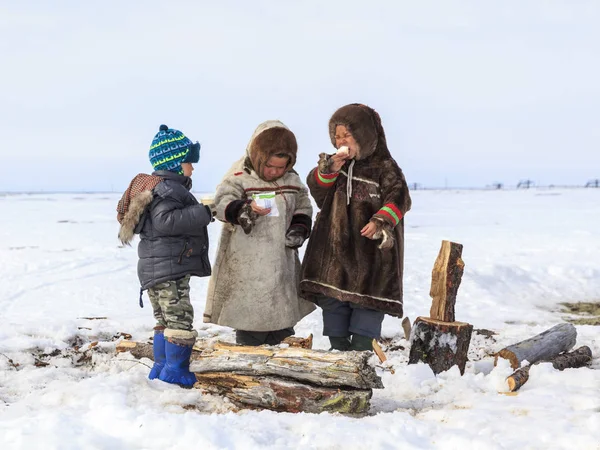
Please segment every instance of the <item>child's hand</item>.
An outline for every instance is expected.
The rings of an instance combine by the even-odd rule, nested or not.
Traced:
[[[376,218],[370,221],[361,231],[361,235],[368,238],[373,240],[382,239],[382,241],[377,248],[381,249],[388,249],[393,247],[395,242],[394,233],[392,227],[387,223],[380,219]]]
[[[270,213],[271,212],[271,208],[263,208],[257,205],[256,201],[253,200],[250,204],[250,206],[252,210],[253,211],[260,216],[264,216]]]
[[[370,239],[374,239],[374,235],[380,228],[375,222],[371,221],[368,224],[363,227],[361,231],[361,235]]]
[[[337,153],[330,157],[330,170],[333,172],[339,172],[345,163],[350,158],[347,152],[343,152],[341,153]]]

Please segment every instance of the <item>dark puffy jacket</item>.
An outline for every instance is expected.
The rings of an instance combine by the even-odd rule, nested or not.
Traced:
[[[190,190],[192,181],[187,177],[166,171],[158,171],[153,174],[165,179],[153,189],[153,200],[137,226],[141,240],[138,246],[138,274],[142,289],[147,289],[159,283],[180,278],[188,274],[202,277],[212,275],[208,254],[209,241],[207,227],[212,218],[209,208],[198,202]]]

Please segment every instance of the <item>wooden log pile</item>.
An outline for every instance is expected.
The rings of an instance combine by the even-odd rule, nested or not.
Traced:
[[[417,317],[412,327],[410,339],[411,346],[409,356],[409,365],[421,361],[427,363],[436,375],[441,372],[457,365],[462,375],[464,373],[473,326],[467,323],[455,321],[455,306],[457,294],[464,270],[464,263],[462,259],[462,244],[442,240],[441,248],[433,268],[430,295],[432,299],[432,305],[430,311],[430,317]]]
[[[211,393],[224,396],[240,407],[267,409],[278,411],[319,413],[327,411],[353,415],[363,415],[368,411],[373,389],[383,388],[381,380],[373,367],[368,364],[370,352],[333,352],[297,347],[264,346],[254,347],[218,342],[205,346],[199,341],[192,351],[190,369],[195,374],[198,381],[195,386]],[[152,344],[124,341],[117,347],[117,351],[127,351],[137,358],[152,358]]]

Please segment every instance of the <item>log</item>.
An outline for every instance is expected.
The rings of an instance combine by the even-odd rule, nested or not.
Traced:
[[[464,261],[461,259],[463,246],[460,244],[444,240],[433,268],[430,295],[433,299],[430,311],[430,317],[433,319],[448,322],[455,322],[455,306],[457,294],[461,281],[464,270]]]
[[[233,372],[239,374],[258,376],[277,376],[329,387],[349,387],[361,389],[384,388],[381,380],[373,367],[367,363],[372,353],[366,352],[332,352],[321,350],[314,350],[299,348],[284,348],[264,346],[258,347],[252,347],[218,342],[211,348],[204,349],[190,364],[190,370],[197,374],[215,372]]]
[[[420,361],[427,363],[436,375],[457,365],[462,376],[464,373],[473,326],[463,322],[446,322],[423,317],[416,318],[411,334],[411,347],[409,355],[409,364],[414,364]]]
[[[303,384],[295,381],[272,377],[259,377],[235,374],[230,372],[214,372],[196,375],[198,382],[195,387],[202,388],[210,393],[224,396],[230,399],[234,404],[244,407],[254,407],[286,412],[305,412],[310,413],[333,412],[362,415],[368,412],[372,390],[344,390],[326,387]]]
[[[289,347],[284,348],[265,346],[253,347],[218,342],[207,348],[194,347],[191,356],[190,370],[197,374],[216,372],[232,372],[237,374],[255,376],[272,376],[288,378],[321,386],[332,387],[348,387],[360,389],[383,388],[382,380],[376,373],[374,368],[368,364],[370,352],[332,352]],[[152,344],[128,341],[117,345],[117,352],[131,352],[135,358],[145,357],[153,360]]]
[[[550,361],[555,369],[562,371],[567,368],[577,368],[585,366],[591,363],[592,358],[592,354],[591,349],[587,346],[582,346],[572,352],[563,353],[555,357]]]
[[[515,392],[527,382],[529,378],[529,372],[531,367],[532,366],[528,365],[518,369],[511,375],[506,379],[510,392]]]
[[[549,361],[539,361],[535,363],[550,362],[554,368],[561,371],[567,368],[576,368],[588,365],[592,359],[592,353],[590,348],[586,346],[582,346],[574,351],[557,355]],[[529,365],[518,369],[506,379],[511,392],[517,391],[521,387],[528,381],[531,365]]]
[[[577,332],[574,326],[568,323],[563,323],[555,326],[534,337],[509,346],[499,351],[495,356],[494,364],[496,365],[499,357],[510,361],[510,364],[513,369],[517,369],[521,366],[523,361],[528,361],[530,365],[540,361],[549,360],[561,353],[569,351],[576,343]]]

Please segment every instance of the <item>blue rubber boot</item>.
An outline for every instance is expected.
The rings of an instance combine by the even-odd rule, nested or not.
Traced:
[[[153,346],[153,350],[154,364],[149,374],[148,378],[152,380],[158,377],[163,368],[165,364],[166,358],[165,348],[164,327],[156,327],[154,330]]]
[[[192,387],[196,381],[195,375],[189,371],[189,362],[193,344],[189,345],[182,345],[166,340],[165,342],[166,358],[166,362],[158,378],[162,381],[173,384],[177,384],[183,387]]]

